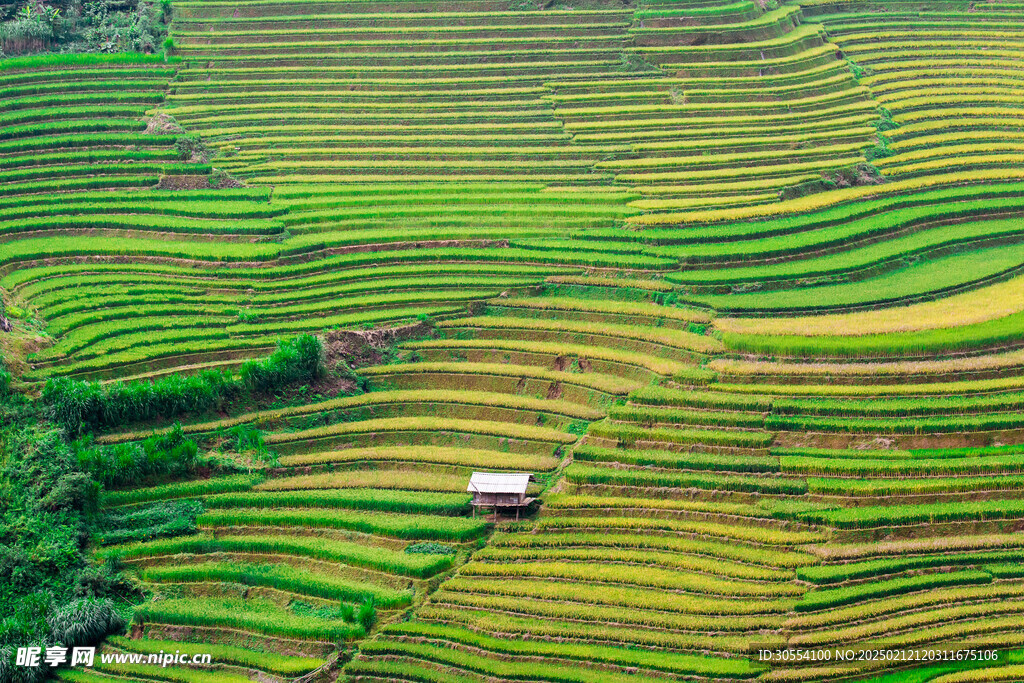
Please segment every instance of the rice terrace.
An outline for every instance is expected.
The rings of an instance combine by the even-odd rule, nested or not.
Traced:
[[[0,683],[497,683],[768,682],[978,683],[1024,681],[1024,1],[992,0],[0,0]]]

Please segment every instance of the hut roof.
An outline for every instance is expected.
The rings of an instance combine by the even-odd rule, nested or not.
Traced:
[[[467,492],[492,493],[504,493],[525,494],[527,487],[533,476],[528,473],[489,473],[473,472],[467,488]]]

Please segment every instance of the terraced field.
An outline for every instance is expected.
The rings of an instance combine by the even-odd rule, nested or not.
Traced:
[[[75,444],[79,467],[106,476],[89,553],[98,564],[123,569],[146,590],[126,632],[106,639],[101,653],[209,652],[214,670],[106,663],[56,673],[71,683],[349,681],[614,683],[625,680],[958,682],[1024,679],[1024,121],[1020,117],[1024,6],[1014,2],[770,2],[678,0],[541,5],[474,0],[453,5],[432,0],[172,0],[173,54],[14,57],[0,61],[0,291],[12,331],[0,333],[13,388],[37,398]],[[952,645],[1000,650],[997,661],[765,661],[760,650],[920,651]],[[476,514],[466,487],[473,472],[532,472],[524,514]],[[165,463],[165,473],[128,473],[137,461]],[[284,376],[309,351],[318,367]]]

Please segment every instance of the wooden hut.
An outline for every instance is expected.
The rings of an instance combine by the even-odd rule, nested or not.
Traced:
[[[520,509],[532,503],[535,499],[526,497],[527,488],[530,482],[535,480],[533,475],[528,473],[491,473],[473,472],[466,491],[473,494],[472,504],[475,516],[478,507],[492,507],[496,518],[498,508],[515,508],[518,521]]]

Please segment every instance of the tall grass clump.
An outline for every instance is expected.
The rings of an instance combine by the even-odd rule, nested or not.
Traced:
[[[95,445],[89,435],[73,443],[72,448],[80,469],[88,474],[96,481],[107,487],[139,483],[148,477],[156,475],[178,476],[191,471],[198,464],[198,447],[194,441],[185,437],[181,425],[177,424],[167,433],[150,437],[140,442],[134,442],[105,447]]]
[[[127,625],[125,620],[114,607],[113,601],[106,599],[85,598],[73,601],[59,608],[49,616],[47,620],[55,641],[71,646],[97,643],[106,635],[122,629]]]
[[[373,597],[371,596],[364,602],[360,606],[356,615],[356,619],[368,632],[376,621],[376,610]]]
[[[216,408],[221,401],[237,393],[237,384],[227,371],[207,370],[192,376],[171,375],[152,382],[116,382],[108,385],[65,378],[50,379],[43,389],[41,397],[50,417],[69,434],[78,435],[133,422],[175,416],[185,413],[202,413]]]
[[[291,340],[278,342],[278,349],[266,359],[247,361],[241,368],[237,377],[229,370],[206,370],[191,376],[171,375],[152,382],[116,382],[106,385],[67,378],[51,378],[43,389],[41,398],[51,419],[73,435],[121,426],[129,423],[160,418],[172,418],[185,413],[204,413],[220,407],[225,401],[247,392],[268,393],[294,383],[315,381],[324,371],[322,342],[314,335],[304,334]]]
[[[79,598],[60,605],[40,591],[30,605],[26,604],[14,614],[0,621],[0,680],[21,683],[36,683],[49,678],[49,667],[44,666],[31,667],[16,666],[16,648],[32,645],[46,647],[54,646],[68,648],[95,645],[107,635],[123,631],[127,623],[114,607],[113,601],[106,598]]]
[[[250,360],[241,366],[239,373],[242,382],[248,389],[258,392],[269,392],[293,383],[313,381],[320,378],[325,371],[324,350],[321,341],[313,335],[305,334],[288,341],[280,341],[274,354],[262,360]]]

